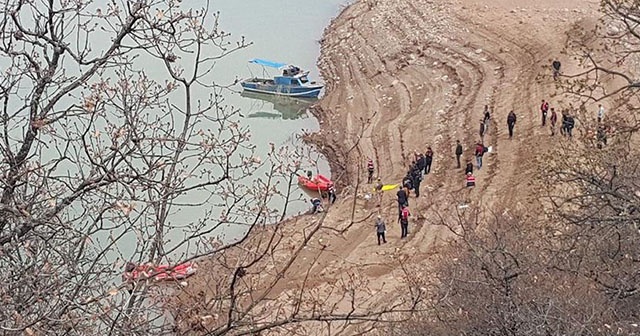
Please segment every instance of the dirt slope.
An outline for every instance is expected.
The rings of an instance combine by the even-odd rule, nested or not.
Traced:
[[[493,118],[484,142],[494,149],[485,158],[484,166],[476,175],[479,183],[470,195],[474,203],[488,207],[497,206],[505,208],[535,206],[536,196],[527,183],[537,154],[561,139],[550,137],[549,128],[540,128],[539,109],[540,99],[551,99],[551,106],[558,106],[549,68],[552,58],[560,57],[565,67],[571,67],[571,61],[559,55],[570,27],[580,20],[595,20],[597,1],[572,0],[558,1],[499,0],[495,1],[359,0],[347,8],[326,30],[319,64],[328,89],[316,111],[322,130],[311,138],[330,159],[334,177],[343,185],[338,202],[329,208],[322,228],[286,273],[286,279],[275,286],[267,296],[284,301],[302,283],[320,293],[328,292],[344,279],[357,282],[370,292],[378,293],[373,306],[388,302],[394,298],[404,266],[418,265],[436,250],[437,244],[451,238],[447,230],[436,224],[439,217],[454,214],[463,195],[463,172],[455,168],[454,143],[459,139],[465,147],[465,158],[471,159],[474,143],[479,140],[478,131],[484,105],[491,106]],[[431,172],[421,185],[423,195],[417,199],[412,195],[409,202],[413,215],[408,239],[401,240],[394,192],[385,193],[381,208],[363,198],[373,187],[366,184],[365,164],[367,156],[374,159],[378,176],[386,183],[399,183],[406,172],[415,151],[424,152],[429,145],[436,152]],[[319,216],[301,216],[282,227],[283,235],[290,239],[285,248],[273,252],[271,263],[286,259]],[[387,220],[387,244],[378,247],[372,220],[379,213]],[[505,116],[513,109],[518,117],[514,139],[508,139]]]

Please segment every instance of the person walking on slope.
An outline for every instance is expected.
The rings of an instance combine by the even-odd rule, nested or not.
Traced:
[[[381,216],[379,214],[376,219],[375,224],[377,236],[378,245],[381,245],[381,240],[383,242],[382,243],[386,243],[385,233],[386,231],[386,226]]]
[[[474,174],[470,172],[466,174],[465,181],[466,194],[466,198],[465,203],[469,203],[471,199],[470,196],[471,190],[475,187],[476,183],[476,180]]]
[[[383,185],[380,178],[377,178],[377,183],[374,189],[376,194],[377,194],[377,207],[380,207],[381,205],[382,200],[383,196],[383,189],[382,191]]]
[[[490,111],[488,105],[485,105],[484,110],[484,115],[483,119],[484,125],[484,130],[485,134],[488,133],[489,129],[489,125],[491,117]]]
[[[567,124],[566,133],[570,139],[571,137],[572,139],[572,131],[575,125],[575,121],[573,116],[569,115],[567,115]]]
[[[425,175],[429,173],[430,172],[433,159],[433,154],[434,154],[432,149],[429,145],[425,154],[425,164],[424,173]]]
[[[560,75],[561,63],[559,60],[555,60],[552,62],[553,74],[553,79],[556,80],[557,80],[559,75]]]
[[[567,119],[568,117],[566,111],[563,111],[562,113],[561,126],[561,135],[565,136],[567,133],[567,127],[568,123]]]
[[[422,171],[426,169],[426,158],[424,154],[420,153],[419,153],[416,161],[416,165],[415,167],[420,171],[418,172],[422,173]]]
[[[461,144],[459,140],[456,140],[456,147],[455,152],[457,164],[457,169],[461,168],[460,158],[463,153],[463,149]]]
[[[419,192],[420,186],[420,182],[421,184],[423,173],[422,175],[422,170],[419,169],[419,167],[416,167],[412,169],[411,174],[413,188],[415,193],[416,197],[420,197],[420,190]]]
[[[546,121],[547,115],[549,108],[549,103],[547,102],[543,99],[540,108],[542,120],[542,125],[540,126],[544,127],[546,125]]]
[[[551,108],[550,122],[551,136],[554,136],[555,134],[556,125],[557,121],[557,113],[556,113],[554,108]]]
[[[397,193],[397,198],[399,214],[399,219],[401,216],[403,207],[407,207],[409,206],[408,201],[408,195],[405,189],[401,188]]]
[[[403,207],[401,211],[401,215],[399,219],[399,221],[401,228],[401,239],[403,239],[407,237],[408,233],[408,219],[410,215],[409,208],[407,207]]]
[[[516,123],[517,119],[516,115],[513,111],[510,111],[507,118],[507,122],[509,134],[509,138],[510,140],[513,136],[513,133],[514,127]]]
[[[597,121],[598,123],[602,122],[603,119],[605,114],[605,110],[601,103],[597,106],[599,107],[597,115]]]
[[[482,142],[484,141],[485,127],[484,120],[481,120],[480,123],[479,132],[480,138]]]
[[[373,160],[370,157],[367,162],[368,180],[367,184],[371,184],[373,180],[374,166]]]
[[[473,173],[473,165],[471,161],[472,160],[467,160],[465,171],[465,176],[469,173]]]
[[[482,159],[485,152],[485,146],[481,143],[483,142],[479,142],[476,144],[475,153],[476,161],[478,170],[480,170],[482,166]]]

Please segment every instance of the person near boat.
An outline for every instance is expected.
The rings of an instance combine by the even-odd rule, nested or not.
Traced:
[[[320,198],[314,197],[310,199],[311,206],[312,204],[311,214],[314,214],[325,211],[322,205],[322,201]]]

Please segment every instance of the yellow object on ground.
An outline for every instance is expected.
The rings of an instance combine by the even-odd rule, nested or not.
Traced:
[[[392,184],[394,185],[388,184],[390,185],[383,185],[382,190],[383,191],[387,191],[395,189],[400,185],[398,184]]]

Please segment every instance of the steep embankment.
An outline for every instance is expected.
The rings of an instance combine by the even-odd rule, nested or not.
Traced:
[[[536,201],[526,181],[532,172],[536,155],[561,139],[549,137],[549,129],[540,127],[538,107],[541,99],[550,99],[553,107],[555,90],[548,66],[564,46],[566,32],[575,21],[583,17],[593,17],[595,4],[579,0],[555,1],[498,0],[485,4],[481,0],[447,1],[361,0],[348,7],[325,32],[319,64],[328,90],[316,111],[321,121],[321,131],[311,137],[330,160],[334,177],[339,177],[342,187],[339,201],[330,207],[322,226],[305,248],[300,246],[319,216],[302,216],[276,228],[284,239],[277,249],[269,252],[268,262],[257,271],[249,269],[249,276],[262,280],[285,275],[286,279],[267,286],[268,305],[289,302],[296,289],[304,286],[325,303],[340,301],[345,289],[340,287],[343,283],[359,284],[358,291],[376,294],[374,300],[365,302],[365,306],[382,306],[392,302],[401,283],[404,267],[420,266],[436,248],[436,242],[448,239],[449,232],[437,222],[456,214],[458,201],[464,196],[462,171],[455,168],[454,146],[457,139],[465,146],[464,160],[471,158],[485,104],[491,107],[493,119],[484,140],[494,151],[485,156],[484,167],[477,173],[478,185],[470,194],[471,201],[479,206],[509,208]],[[421,198],[409,198],[413,215],[408,239],[401,240],[394,192],[385,194],[380,208],[363,197],[373,186],[366,184],[365,162],[368,156],[374,159],[378,176],[386,183],[398,183],[406,173],[415,151],[424,152],[429,145],[436,152],[432,172],[424,178]],[[387,244],[377,246],[372,217],[379,214],[388,221]],[[511,109],[519,115],[514,139],[507,139],[506,116]],[[332,308],[349,312],[351,308],[347,299]],[[296,260],[284,268],[293,251],[301,251]]]

